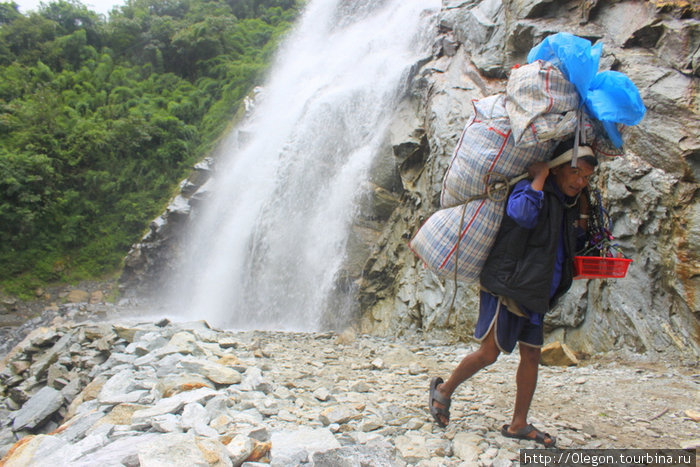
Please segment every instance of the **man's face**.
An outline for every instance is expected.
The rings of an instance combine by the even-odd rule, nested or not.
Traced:
[[[563,194],[569,197],[576,197],[588,184],[590,178],[594,171],[594,167],[586,161],[579,159],[577,162],[578,167],[571,167],[570,163],[564,164],[553,169],[554,179],[556,184]]]

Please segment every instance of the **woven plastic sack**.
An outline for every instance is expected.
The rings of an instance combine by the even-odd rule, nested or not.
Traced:
[[[564,77],[575,85],[581,99],[591,116],[600,121],[615,147],[622,148],[623,141],[617,124],[636,125],[642,120],[646,110],[638,90],[632,81],[624,74],[613,71],[605,71],[598,73],[599,62],[602,51],[602,42],[592,46],[589,40],[567,33],[561,32],[547,37],[539,44],[531,49],[528,55],[528,62],[532,63],[543,60],[551,63],[561,69]]]
[[[576,112],[580,101],[575,87],[565,79],[559,69],[544,61],[538,61],[513,70],[507,84],[506,95],[494,95],[474,102],[474,114],[465,127],[453,155],[452,160],[443,180],[441,196],[441,207],[457,206],[486,191],[484,173],[496,172],[508,178],[519,175],[534,162],[548,160],[556,143],[575,132]]]
[[[428,268],[442,277],[454,278],[455,262],[457,266],[457,281],[470,282],[478,279],[486,259],[493,246],[504,212],[503,203],[485,199],[467,202],[463,222],[461,222],[464,205],[440,210],[429,217],[410,242],[409,246]],[[459,250],[457,254],[458,235],[462,235],[459,244]],[[462,230],[460,234],[460,224],[462,224]]]
[[[575,86],[570,82],[558,68],[547,62],[541,60],[512,70],[506,86],[506,109],[510,122],[515,144],[519,146],[527,146],[556,138],[562,139],[574,132],[578,111],[581,101]]]
[[[538,61],[513,70],[508,81],[506,93],[490,96],[474,102],[474,114],[465,127],[444,178],[441,195],[441,210],[433,214],[421,227],[409,244],[414,253],[432,270],[439,275],[454,277],[456,263],[458,280],[470,282],[477,279],[492,247],[502,219],[505,201],[489,199],[469,200],[486,193],[485,174],[495,172],[509,179],[522,174],[534,162],[549,160],[557,143],[571,135],[576,127],[576,110],[580,103],[576,88],[564,78],[559,69],[544,61]]]

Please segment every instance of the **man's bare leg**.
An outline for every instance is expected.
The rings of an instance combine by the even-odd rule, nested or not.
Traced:
[[[458,365],[453,371],[448,380],[437,386],[437,390],[445,397],[450,398],[459,385],[468,379],[480,370],[496,361],[499,355],[500,351],[495,341],[494,332],[492,328],[488,335],[485,337],[480,346],[476,351],[464,357]],[[442,408],[443,405],[435,401],[434,406]],[[443,423],[447,425],[448,421],[443,419]]]
[[[541,350],[539,348],[519,343],[520,357],[520,361],[516,375],[516,395],[515,404],[512,421],[507,431],[514,434],[523,429],[528,425],[527,418],[529,410],[535,392],[538,376],[538,372]],[[530,438],[534,439],[537,433],[533,431],[528,434]],[[549,438],[545,440],[549,443]]]

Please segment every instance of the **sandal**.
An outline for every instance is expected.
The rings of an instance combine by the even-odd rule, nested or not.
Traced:
[[[527,440],[531,440],[540,443],[546,447],[554,447],[557,439],[547,433],[540,431],[531,424],[528,425],[514,433],[509,432],[508,429],[510,425],[506,424],[501,428],[501,434],[506,437]],[[534,438],[529,436],[534,430],[535,436]]]
[[[449,422],[450,415],[449,410],[451,399],[442,395],[437,389],[437,387],[444,382],[441,377],[436,377],[431,380],[429,395],[429,407],[431,415],[440,427],[444,428],[448,425],[442,420],[445,419]],[[435,401],[444,407],[438,407],[434,405]]]

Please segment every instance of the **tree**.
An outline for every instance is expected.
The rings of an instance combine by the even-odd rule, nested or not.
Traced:
[[[27,15],[20,14],[15,3],[0,3],[0,263],[0,286],[21,283],[33,287],[40,281],[76,279],[113,271],[153,218],[159,213],[188,169],[211,148],[236,112],[242,100],[263,75],[272,51],[295,13],[297,3],[278,0],[228,0],[131,0],[113,11],[107,22],[76,0],[56,0]]]

